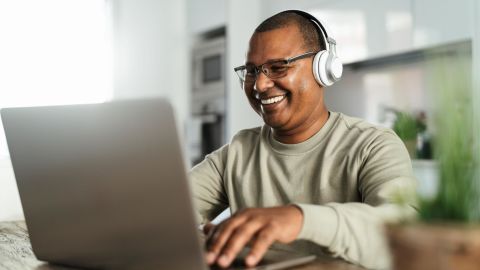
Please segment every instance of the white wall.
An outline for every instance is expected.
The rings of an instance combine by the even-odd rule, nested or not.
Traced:
[[[237,75],[233,72],[233,68],[244,63],[250,37],[256,27],[261,21],[259,9],[260,1],[252,0],[246,0],[242,1],[234,0],[228,0],[227,3],[227,68],[226,72],[227,77],[227,141],[239,130],[260,125],[263,123],[261,118],[256,114],[250,106],[244,92],[240,87]]]
[[[191,33],[202,33],[218,27],[225,26],[226,20],[227,1],[223,0],[187,0],[187,21],[190,34]]]
[[[327,3],[334,1],[328,0],[298,0],[294,1],[288,0],[263,0],[261,4],[261,12],[262,16],[266,18],[275,14],[281,11],[289,9],[295,9],[306,10],[312,7],[323,7]],[[336,2],[343,2],[337,0]]]
[[[114,99],[135,98],[159,96],[168,97],[175,107],[181,125],[184,125],[189,109],[189,94],[190,78],[188,37],[187,33],[186,0],[167,1],[147,0],[112,0],[113,10],[114,76]]]

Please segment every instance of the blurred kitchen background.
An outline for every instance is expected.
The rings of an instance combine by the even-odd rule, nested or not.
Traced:
[[[93,103],[121,99],[163,96],[170,100],[176,109],[178,126],[184,137],[186,156],[191,166],[201,161],[206,154],[226,143],[240,129],[261,125],[262,121],[251,109],[232,68],[243,63],[249,38],[255,28],[261,21],[279,11],[287,9],[303,9],[315,15],[325,23],[331,34],[337,41],[337,53],[345,64],[343,80],[326,90],[326,101],[329,109],[365,119],[376,124],[394,128],[409,147],[415,172],[419,180],[419,192],[426,195],[434,193],[437,178],[436,165],[431,158],[435,150],[431,143],[436,134],[433,116],[436,79],[431,70],[439,58],[446,65],[460,61],[467,63],[465,71],[475,87],[472,96],[477,109],[480,105],[478,81],[480,42],[480,2],[472,0],[261,0],[41,0],[0,0],[0,107]],[[0,122],[0,220],[24,219],[2,127]]]

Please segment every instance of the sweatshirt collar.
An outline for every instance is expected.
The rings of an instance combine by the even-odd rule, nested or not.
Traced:
[[[337,119],[339,114],[335,112],[329,112],[329,116],[323,127],[315,134],[307,140],[297,144],[285,144],[278,141],[274,138],[270,127],[266,125],[263,126],[263,130],[262,132],[265,139],[265,136],[267,140],[273,150],[278,153],[288,155],[297,155],[302,154],[308,152],[312,150],[319,145],[329,131],[330,131],[333,124]]]

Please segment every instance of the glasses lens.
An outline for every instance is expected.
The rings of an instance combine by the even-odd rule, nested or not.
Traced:
[[[251,82],[249,81],[254,81],[256,78],[257,70],[256,72],[256,67],[253,65],[246,65],[245,69],[244,70],[244,81]]]
[[[286,76],[289,67],[286,61],[276,61],[278,62],[267,63],[262,66],[262,70],[264,74],[266,74],[269,78],[274,79],[280,78]]]
[[[245,79],[245,75],[246,71],[245,67],[241,67],[243,68],[235,69],[235,71],[240,80],[244,81]]]
[[[279,60],[281,61],[276,61],[264,64],[260,67],[262,72],[269,78],[274,79],[280,78],[286,76],[289,68],[288,61],[286,60]],[[257,74],[260,72],[255,65],[247,65],[240,67],[234,69],[241,81],[246,82],[253,82],[256,80]]]

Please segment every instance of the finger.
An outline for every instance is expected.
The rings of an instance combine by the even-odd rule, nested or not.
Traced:
[[[253,237],[258,231],[262,228],[263,224],[260,219],[256,219],[252,220],[248,220],[240,226],[235,229],[222,250],[217,262],[222,267],[228,267],[242,249]]]
[[[204,248],[208,250],[209,244],[217,227],[217,226],[209,222],[203,227],[203,231],[206,236],[205,246],[206,247]],[[209,252],[207,252],[205,256],[205,259],[208,265],[213,264],[216,258],[216,257],[213,253]]]
[[[208,236],[209,235],[213,232],[213,230],[215,227],[216,226],[212,223],[208,222],[208,223],[204,225],[203,229],[203,233]]]
[[[214,242],[215,242],[214,239],[216,239],[220,231],[221,227],[220,225],[216,225],[208,229],[208,234],[206,238],[205,247],[205,248],[207,252],[206,254],[206,258],[207,264],[211,265],[215,262],[217,258],[217,254],[211,250]]]
[[[245,264],[249,267],[254,267],[263,257],[270,246],[274,243],[275,239],[274,234],[275,236],[274,230],[270,227],[265,227],[265,229],[261,230],[258,234],[255,240],[253,241],[251,250],[245,259]]]
[[[208,244],[207,249],[208,250],[207,257],[216,259],[234,230],[239,226],[245,222],[247,216],[240,216],[240,215],[231,218],[223,222],[216,227],[212,235],[207,243]]]

